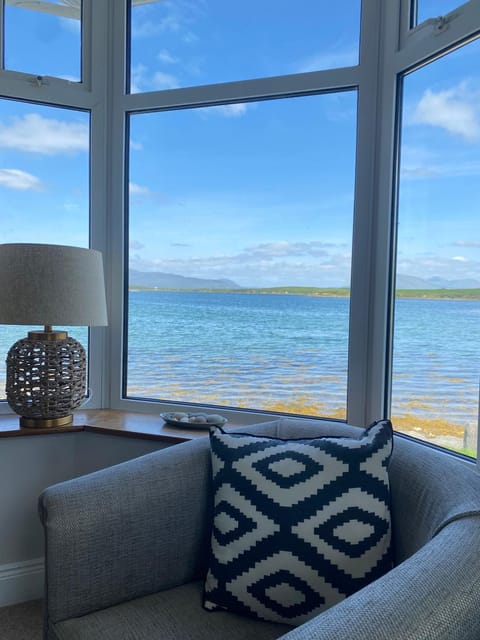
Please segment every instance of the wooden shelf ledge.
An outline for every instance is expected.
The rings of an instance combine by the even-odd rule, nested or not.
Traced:
[[[35,436],[66,433],[91,432],[95,433],[161,441],[165,441],[172,444],[179,443],[207,435],[208,429],[191,430],[171,427],[164,422],[162,418],[158,415],[118,410],[104,409],[96,410],[82,410],[74,413],[74,424],[66,427],[58,427],[41,429],[20,427],[18,416],[10,414],[6,415],[0,415],[0,438],[11,437]]]

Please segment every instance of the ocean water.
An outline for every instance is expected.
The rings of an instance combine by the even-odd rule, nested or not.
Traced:
[[[329,298],[288,295],[153,292],[131,291],[129,300],[130,310],[128,376],[128,394],[133,396],[283,411],[344,418],[346,401],[349,299],[345,298]],[[480,323],[480,301],[401,299],[396,302],[392,397],[392,416],[417,416],[476,430],[478,417]]]
[[[407,413],[413,409],[417,415],[435,415],[456,424],[477,424],[478,414],[480,364],[480,301],[404,299],[396,301],[392,394],[393,398],[392,411],[397,413]]]
[[[346,393],[348,316],[349,300],[342,298],[319,298],[285,295],[148,292],[134,291],[130,293],[130,309],[128,375],[129,394],[140,397],[151,397],[263,409],[271,409],[274,403],[297,404],[303,400],[320,406],[340,408],[344,412]]]

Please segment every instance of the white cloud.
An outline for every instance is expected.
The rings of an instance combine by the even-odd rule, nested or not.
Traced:
[[[420,166],[415,167],[402,167],[401,174],[406,179],[420,179],[437,178],[442,175],[435,169],[430,167]]]
[[[449,280],[456,280],[469,279],[480,280],[480,262],[477,260],[470,260],[463,256],[454,256],[450,257],[446,256],[422,254],[412,254],[410,255],[400,254],[397,263],[397,272],[424,278],[440,277]]]
[[[299,285],[322,286],[348,286],[351,261],[351,253],[343,247],[318,241],[306,242],[295,242],[281,241],[261,244],[248,247],[236,254],[231,254],[183,257],[166,257],[155,259],[146,259],[138,254],[131,257],[131,267],[148,271],[155,270],[191,276],[211,278],[229,277],[243,286],[289,286]]]
[[[202,108],[199,112],[201,115],[205,115],[214,114],[229,118],[234,118],[244,116],[249,106],[247,103],[233,103],[235,104],[219,105],[214,105],[216,106]]]
[[[72,202],[65,202],[63,205],[63,209],[68,213],[75,213],[81,211],[82,209],[78,203]]]
[[[246,113],[247,109],[247,103],[234,103],[236,104],[222,105],[217,108],[227,117],[237,117],[242,116]]]
[[[402,156],[401,167],[402,177],[406,179],[423,179],[449,177],[473,177],[480,176],[480,161],[467,159],[463,156],[454,156],[447,154],[436,153],[431,150],[424,147],[416,147],[405,144],[402,148]]]
[[[181,24],[175,16],[171,15],[159,20],[145,20],[142,22],[134,21],[132,25],[132,38],[149,38],[154,37],[163,32],[177,32],[181,29]]]
[[[165,49],[162,49],[157,55],[157,59],[162,62],[166,64],[174,64],[180,61],[175,57],[167,50]]]
[[[0,185],[11,189],[41,191],[42,189],[42,183],[39,178],[21,170],[15,169],[0,169]]]
[[[131,140],[130,143],[130,149],[133,150],[143,150],[143,148],[144,148],[142,143]]]
[[[294,242],[282,241],[280,242],[264,243],[251,247],[245,248],[245,254],[249,254],[256,258],[261,257],[265,259],[274,259],[278,257],[309,256],[312,257],[323,257],[328,255],[329,250],[333,245],[319,241],[303,242]]]
[[[465,84],[461,84],[456,87],[447,90],[435,92],[429,89],[424,92],[414,111],[412,121],[416,124],[425,124],[444,129],[453,135],[457,135],[469,142],[475,142],[480,140],[480,110],[478,104],[478,98],[473,92],[469,92]]]
[[[175,0],[175,2],[155,2],[156,7],[148,4],[142,6],[138,5],[132,13],[133,18],[132,25],[132,36],[135,38],[151,38],[163,33],[176,33],[177,39],[185,35],[190,35],[190,25],[195,23],[196,18],[202,11],[202,6],[203,2],[200,0],[195,0],[195,2],[188,1]]]
[[[31,153],[40,153],[50,155],[65,153],[72,153],[88,151],[89,147],[89,126],[83,123],[62,121],[55,119],[46,118],[34,113],[19,117],[12,118],[10,124],[0,123],[0,147],[8,148]]]
[[[295,69],[296,73],[302,73],[343,67],[354,66],[358,64],[358,54],[356,49],[352,47],[351,49],[347,49],[328,52],[321,52],[310,56],[298,62]]]
[[[132,239],[129,243],[129,248],[132,250],[139,250],[143,249],[145,245],[139,241],[133,240]]]
[[[467,247],[478,248],[480,247],[480,241],[470,240],[460,240],[452,243],[455,246]]]
[[[248,246],[236,252],[221,251],[201,254],[202,248],[198,245],[181,250],[168,252],[162,251],[160,257],[156,257],[156,252],[150,253],[147,246],[136,255],[131,255],[131,266],[140,270],[149,271],[153,270],[190,276],[210,278],[230,278],[242,286],[326,286],[349,286],[351,263],[351,252],[347,243],[339,244],[318,241],[293,241],[279,240],[272,242],[266,242]],[[397,268],[398,272],[425,278],[439,277],[448,280],[480,280],[480,262],[460,254],[448,256],[422,253],[408,254],[400,252]],[[459,240],[456,244],[464,246]]]
[[[135,183],[130,182],[129,185],[129,194],[134,195],[147,196],[152,194],[151,190],[147,187],[142,186]]]
[[[143,79],[146,71],[146,67],[140,64],[131,67],[130,84],[130,89],[131,93],[138,93],[142,91]]]
[[[178,79],[172,74],[165,73],[161,71],[156,71],[153,75],[150,81],[151,89],[154,90],[158,90],[178,88],[179,84]]]
[[[131,81],[131,93],[137,93],[147,91],[153,91],[177,88],[179,84],[178,80],[173,74],[169,74],[159,71],[150,74],[146,66],[141,64],[139,64],[132,68]]]

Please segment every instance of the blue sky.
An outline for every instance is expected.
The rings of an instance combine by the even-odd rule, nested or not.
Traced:
[[[135,268],[214,278],[228,277],[245,286],[307,285],[312,286],[345,286],[349,282],[352,230],[356,116],[356,93],[346,93],[132,116],[130,132],[130,259]],[[469,278],[480,280],[480,236],[478,220],[480,196],[480,101],[479,42],[474,42],[408,76],[405,81],[402,130],[398,272],[422,277]],[[197,85],[356,64],[358,42],[358,1],[335,1],[326,20],[324,3],[305,1],[301,12],[288,1],[272,2],[166,1],[134,7],[132,55],[132,92]],[[84,245],[88,243],[88,113],[0,100],[0,219],[3,241],[36,241]],[[79,21],[43,15],[7,6],[6,65],[13,69],[77,79],[79,71]],[[450,9],[457,3],[420,1],[420,10],[426,17]],[[27,28],[28,39],[16,37]]]
[[[289,0],[246,0],[240,3],[217,0],[176,0],[175,2],[165,1],[134,7],[132,21],[132,91],[172,88],[310,71],[326,68],[352,65],[358,63],[358,45],[360,0],[338,0],[327,7],[316,0],[303,0],[295,5]]]

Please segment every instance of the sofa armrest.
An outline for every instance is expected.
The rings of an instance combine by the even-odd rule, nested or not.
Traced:
[[[203,573],[209,547],[210,497],[210,459],[208,437],[174,446],[46,489],[39,498],[39,510],[45,533],[46,555],[46,592],[48,621],[55,622],[113,605],[120,602],[188,582]]]
[[[282,636],[282,640],[430,640],[478,640],[480,636],[480,587],[480,513],[455,520],[445,527],[428,543],[407,560],[379,579],[325,612]]]

